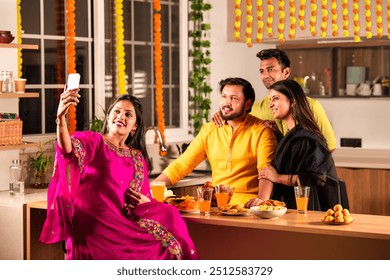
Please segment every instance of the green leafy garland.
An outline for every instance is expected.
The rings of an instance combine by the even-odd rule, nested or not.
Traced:
[[[207,33],[211,28],[210,24],[204,23],[204,12],[209,11],[212,7],[210,4],[206,3],[202,0],[190,0],[191,3],[190,8],[190,19],[193,24],[192,29],[189,33],[189,35],[192,40],[192,47],[189,53],[189,55],[192,59],[191,69],[189,73],[189,88],[191,89],[190,96],[190,103],[193,113],[190,117],[193,119],[194,135],[197,135],[203,123],[208,121],[209,114],[211,107],[210,93],[213,91],[209,84],[208,79],[210,72],[210,65],[211,63],[209,47],[210,49],[210,42],[207,38]]]

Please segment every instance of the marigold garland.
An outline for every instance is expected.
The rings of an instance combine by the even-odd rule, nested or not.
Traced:
[[[349,37],[349,29],[348,24],[349,26],[348,8],[348,0],[342,0],[342,4],[343,26],[343,34],[345,37]]]
[[[326,0],[322,0],[321,3],[321,8],[322,18],[320,30],[321,30],[320,37],[322,38],[326,38],[327,32],[326,34],[327,29],[328,13],[327,7],[328,1]]]
[[[164,113],[163,90],[163,70],[162,63],[161,26],[161,7],[160,0],[154,0],[153,5],[154,12],[153,19],[154,41],[154,62],[155,84],[155,98],[156,104],[157,122],[157,126],[161,133],[162,138],[165,143],[165,122]],[[160,147],[159,154],[161,156],[165,156],[167,152],[162,151]]]
[[[274,9],[273,5],[272,0],[267,0],[267,12],[268,10],[267,18],[267,22],[266,27],[267,25],[267,31],[268,37],[272,38],[273,36],[273,23]]]
[[[372,29],[371,12],[371,1],[369,0],[365,0],[365,10],[366,28],[366,36],[368,39],[372,38],[372,34],[371,27]]]
[[[342,34],[345,38],[350,36],[349,18],[351,13],[353,24],[353,36],[355,42],[360,42],[360,26],[359,9],[364,7],[358,7],[364,4],[359,0],[353,0],[352,7],[350,10],[348,0],[341,0],[341,5],[338,4],[339,0],[330,0],[330,7],[328,7],[329,0],[321,0],[321,11],[320,38],[327,38],[328,21],[330,12],[331,32],[333,37],[339,36],[339,26],[338,19],[342,18]],[[257,8],[257,35],[256,42],[261,43],[263,39],[264,25],[266,25],[266,31],[270,39],[274,36],[273,29],[274,11],[276,7],[276,1],[267,0],[267,17],[265,21],[263,18],[263,0],[256,0]],[[296,17],[296,4],[297,0],[289,0],[289,18],[290,22],[289,39],[295,39],[297,23],[302,31],[305,27],[306,0],[299,0],[299,10]],[[364,0],[365,37],[369,39],[373,37],[372,28],[373,21],[371,9],[373,9],[371,0]],[[285,24],[285,0],[280,0],[278,4],[279,21],[277,26],[278,38],[281,43],[285,42],[284,34]],[[317,17],[318,13],[317,8],[317,4],[318,0],[310,0],[310,9],[309,30],[312,36],[316,36]],[[247,45],[251,47],[252,43],[250,35],[252,31],[252,17],[251,12],[253,0],[246,0],[246,12],[247,16],[246,39]],[[376,0],[375,10],[377,29],[377,37],[381,38],[383,35],[382,0]],[[241,0],[235,0],[235,12],[234,35],[237,41],[240,41]],[[390,40],[390,0],[387,0],[387,15],[386,13],[388,37]]]
[[[338,36],[338,24],[337,19],[338,21],[337,6],[337,0],[331,0],[331,14],[332,32],[332,36],[334,37]]]
[[[263,21],[263,11],[262,7],[263,1],[261,0],[257,0],[257,22],[258,28],[256,40],[259,43],[261,43],[263,39],[264,22]]]
[[[382,0],[377,0],[376,2],[376,6],[377,24],[377,37],[380,38],[383,36],[383,30],[382,7]]]
[[[359,0],[353,0],[353,15],[354,28],[353,26],[354,34],[354,40],[355,42],[359,42],[360,40],[359,32],[360,32],[359,12]]]
[[[21,0],[17,0],[17,44],[22,44],[22,23],[21,12],[21,8],[20,3],[21,5]],[[22,65],[23,61],[22,56],[22,49],[18,48],[17,52],[18,68],[18,77],[22,77]]]
[[[252,38],[251,40],[252,32],[252,24],[253,20],[252,11],[252,0],[246,0],[246,15],[247,25],[245,34],[246,36],[246,43],[248,47],[252,47]]]
[[[317,11],[317,7],[316,0],[311,0],[311,14],[309,23],[310,25],[310,32],[312,36],[316,36],[316,29]]]
[[[390,0],[388,0],[387,3],[387,14],[388,30],[388,39],[390,39]]]
[[[76,23],[75,16],[75,0],[66,0],[66,11],[67,9],[66,18],[67,25],[66,32],[66,38],[67,64],[68,74],[72,73],[76,73],[76,57],[75,38],[76,34],[75,29],[76,29],[75,24]],[[69,109],[68,113],[69,123],[69,132],[71,136],[76,130],[77,125],[76,116],[76,107],[72,105]]]
[[[306,0],[299,0],[300,5],[299,8],[299,16],[298,14],[299,22],[299,26],[301,30],[304,30],[306,28],[304,23],[305,17],[306,4]]]
[[[124,30],[123,7],[123,0],[115,0],[114,8],[115,16],[115,34],[116,56],[117,77],[118,87],[118,95],[122,95],[127,93],[127,89],[125,75],[126,77],[125,68],[126,70],[125,61],[124,35]]]
[[[240,31],[241,23],[241,14],[242,16],[241,8],[241,0],[235,0],[235,14],[234,31],[234,36],[236,40],[237,41],[241,41]]]
[[[285,13],[284,8],[285,3],[284,0],[280,0],[279,3],[278,7],[279,15],[278,32],[278,40],[282,43],[284,43],[285,39],[284,38],[285,17]]]
[[[290,26],[289,37],[291,40],[295,38],[296,30],[296,19],[295,15],[296,9],[295,4],[295,0],[289,0],[289,10],[290,22]]]

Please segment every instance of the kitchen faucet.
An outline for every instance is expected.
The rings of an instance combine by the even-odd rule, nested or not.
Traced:
[[[164,141],[160,130],[156,127],[147,127],[145,130],[145,135],[148,130],[154,130],[156,132],[157,138],[159,142],[160,146],[160,156],[164,156],[166,154],[167,150],[166,145]]]

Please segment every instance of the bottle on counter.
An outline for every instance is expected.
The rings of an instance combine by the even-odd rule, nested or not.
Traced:
[[[7,93],[15,92],[14,91],[14,84],[12,71],[1,71],[0,74],[0,78],[2,81],[2,87],[0,90],[0,92]]]
[[[22,161],[18,159],[16,160],[12,160],[12,164],[9,168],[9,191],[11,195],[23,195],[24,193],[24,185],[22,167],[21,165]]]

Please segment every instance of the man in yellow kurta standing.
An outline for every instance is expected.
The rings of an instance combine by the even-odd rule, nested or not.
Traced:
[[[290,66],[290,61],[287,55],[283,50],[277,49],[263,49],[255,55],[260,59],[260,78],[266,88],[268,89],[277,81],[288,79],[291,73]],[[318,100],[308,97],[307,98],[311,109],[319,127],[327,142],[329,150],[332,151],[336,148],[336,139],[331,125],[324,109]],[[287,126],[285,122],[280,120],[275,119],[269,107],[269,100],[267,95],[266,97],[254,103],[251,114],[263,120],[270,120],[275,121],[280,132],[284,135],[288,132]],[[221,117],[219,112],[216,112],[212,118],[213,122],[220,126],[225,122]]]
[[[154,181],[165,181],[168,186],[176,183],[190,173],[196,166],[207,158],[210,164],[212,172],[212,185],[227,184],[236,188],[230,204],[240,204],[248,207],[259,205],[261,201],[269,199],[272,191],[272,184],[269,180],[258,179],[258,171],[273,159],[274,150],[277,142],[273,129],[263,125],[263,121],[249,114],[255,99],[255,93],[251,83],[241,78],[228,78],[220,82],[220,97],[219,110],[226,123],[220,128],[209,122],[203,125],[199,133],[180,157],[173,161]]]

